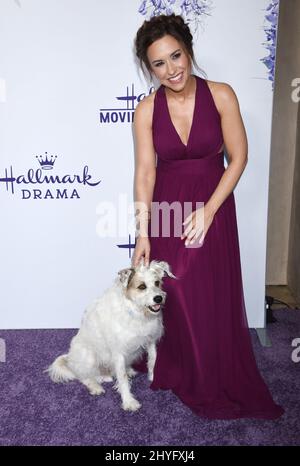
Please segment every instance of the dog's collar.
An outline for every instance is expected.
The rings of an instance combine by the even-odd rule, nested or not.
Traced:
[[[126,307],[126,310],[129,314],[134,315],[135,314],[134,310],[130,307]]]
[[[133,315],[138,315],[138,312],[133,309],[132,306],[127,305],[126,307],[125,305],[125,308],[128,314]]]
[[[146,307],[143,311],[140,312],[131,308],[132,307],[127,306],[126,309],[127,313],[132,316],[142,319],[143,319],[144,316],[147,315],[147,311]]]

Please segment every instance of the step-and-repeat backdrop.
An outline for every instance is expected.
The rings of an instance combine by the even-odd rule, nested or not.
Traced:
[[[175,12],[182,14],[189,23],[194,37],[195,56],[199,65],[206,73],[207,79],[229,83],[237,93],[249,141],[249,162],[235,190],[245,298],[249,323],[253,327],[264,327],[264,314],[267,208],[274,65],[278,8],[278,1],[262,0],[243,1],[237,0],[186,1],[98,0],[1,0],[0,7],[0,201],[1,205],[0,278],[1,295],[0,310],[0,328],[45,328],[78,327],[84,308],[114,280],[118,270],[130,265],[134,247],[133,195],[134,155],[132,124],[136,104],[153,90],[139,69],[133,50],[133,40],[139,25],[154,14]]]

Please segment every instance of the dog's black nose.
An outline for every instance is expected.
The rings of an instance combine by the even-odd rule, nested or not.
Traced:
[[[162,296],[158,295],[153,298],[156,303],[161,303],[162,301]]]

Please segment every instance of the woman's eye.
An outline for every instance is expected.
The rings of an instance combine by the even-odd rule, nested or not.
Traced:
[[[181,56],[181,52],[176,53],[174,56],[173,54],[173,58],[177,59],[178,58]],[[158,67],[162,65],[163,63],[164,62],[160,62],[158,63],[154,66]]]
[[[144,284],[140,284],[142,285],[139,285],[138,289],[142,290],[146,289],[146,285]]]

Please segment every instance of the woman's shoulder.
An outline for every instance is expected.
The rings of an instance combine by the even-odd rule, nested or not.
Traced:
[[[135,115],[139,118],[151,125],[153,113],[154,103],[154,99],[157,92],[157,90],[155,90],[148,95],[143,98],[137,105],[135,109]]]
[[[153,107],[154,101],[155,96],[158,90],[159,89],[152,91],[150,94],[145,96],[138,104],[136,108],[138,108],[138,107],[142,109],[142,111],[146,111],[146,109]]]
[[[232,87],[229,83],[206,80],[207,83],[210,89],[210,91],[218,97],[223,98],[228,98],[232,97],[235,93]]]
[[[214,99],[217,108],[220,112],[223,108],[229,104],[235,104],[238,102],[236,94],[232,87],[229,83],[206,80],[207,84]]]

